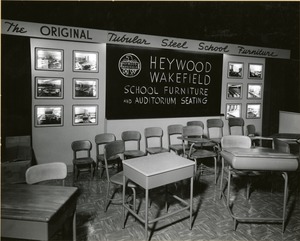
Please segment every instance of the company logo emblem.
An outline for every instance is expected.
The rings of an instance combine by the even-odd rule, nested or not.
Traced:
[[[120,58],[119,63],[119,70],[122,75],[127,78],[131,78],[135,77],[140,73],[141,69],[141,62],[139,58],[135,55],[131,53],[127,53]]]

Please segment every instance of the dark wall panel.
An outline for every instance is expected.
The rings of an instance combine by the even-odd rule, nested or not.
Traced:
[[[107,119],[127,119],[150,118],[188,117],[205,116],[220,116],[222,72],[223,57],[219,54],[208,54],[170,50],[136,47],[116,46],[108,45],[107,52],[106,83],[106,115]]]
[[[2,39],[1,52],[2,57],[1,66],[1,87],[2,91],[1,112],[1,132],[3,145],[6,136],[31,135],[31,72],[30,49],[30,39],[26,37],[13,36],[5,35],[1,35]]]

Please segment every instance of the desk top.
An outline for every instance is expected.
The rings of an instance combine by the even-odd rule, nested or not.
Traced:
[[[298,166],[298,157],[292,154],[279,152],[270,148],[261,148],[226,148],[226,150],[221,151],[221,155],[233,168],[243,170],[252,170],[273,171],[293,171],[297,170]]]
[[[65,203],[70,200],[77,197],[78,188],[74,187],[53,186],[39,185],[17,184],[5,185],[1,186],[2,195],[1,202],[1,218],[21,220],[31,220],[36,221],[47,222],[61,209],[62,209]]]
[[[167,152],[165,153],[157,154],[145,156],[137,158],[123,160],[123,166],[128,166],[142,174],[147,177],[178,169],[179,169],[190,166],[194,167],[194,162],[192,161],[172,153]]]

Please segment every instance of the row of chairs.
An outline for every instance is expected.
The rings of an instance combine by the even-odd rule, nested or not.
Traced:
[[[138,131],[124,131],[121,135],[122,140],[125,142],[136,142],[136,148],[131,150],[125,150],[124,155],[124,159],[133,158],[151,154],[155,154],[164,152],[173,151],[178,155],[182,155],[184,151],[183,145],[177,140],[175,141],[176,136],[183,134],[183,125],[177,124],[169,125],[167,129],[168,139],[168,148],[163,146],[163,130],[159,127],[149,127],[144,129],[145,143],[145,152],[140,149],[140,145],[142,134]],[[106,144],[113,141],[116,141],[116,136],[112,133],[102,133],[95,136],[96,152],[96,161],[91,156],[92,143],[88,140],[80,140],[72,142],[73,158],[73,169],[74,179],[78,178],[80,172],[90,172],[92,178],[94,175],[95,170],[100,169],[100,174],[102,175],[104,164],[104,154],[100,152]],[[207,130],[208,138],[211,138],[211,134],[210,130],[213,128],[219,128],[219,140],[223,135],[223,121],[220,119],[207,119]],[[197,126],[201,127],[193,134],[202,137],[204,132],[204,123],[201,121],[189,121],[186,126]],[[196,153],[199,158],[204,157],[215,157],[215,153],[204,150],[201,150],[201,156],[199,151],[189,156],[191,159],[196,160]],[[150,138],[155,138],[159,141],[154,145]],[[88,154],[82,157],[78,154],[84,151]],[[118,162],[116,156],[116,165]]]

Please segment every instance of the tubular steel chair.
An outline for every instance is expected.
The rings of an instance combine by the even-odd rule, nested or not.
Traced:
[[[290,147],[288,143],[277,138],[273,138],[273,148],[278,151],[280,152],[289,153],[290,153]]]
[[[184,151],[184,155],[187,155],[188,158],[194,160],[195,164],[195,172],[196,174],[198,164],[197,161],[198,159],[213,158],[214,160],[214,166],[215,179],[214,181],[216,185],[217,181],[217,155],[215,152],[203,149],[204,148],[197,148],[201,146],[199,145],[195,150],[194,145],[197,143],[190,143],[188,154],[186,154],[185,148]],[[183,128],[183,132],[182,136],[185,137],[193,137],[202,138],[203,130],[200,126],[186,126],[184,127]],[[201,165],[201,171],[203,171],[203,167]]]
[[[223,130],[224,124],[222,120],[223,119],[219,119],[215,118],[217,119],[207,119],[207,135],[209,139],[213,139],[218,143],[220,143],[223,136]]]
[[[89,140],[76,140],[78,141],[73,141],[71,145],[73,152],[73,182],[78,179],[80,172],[90,172],[91,176],[91,179],[93,179],[94,173],[94,169],[96,164],[93,158],[91,158],[91,154],[92,144]]]
[[[222,150],[226,150],[226,148],[250,148],[252,144],[251,141],[250,137],[246,136],[236,135],[229,135],[231,136],[226,136],[222,137],[221,142],[221,144]],[[223,183],[224,172],[225,166],[224,160],[222,157],[222,165],[221,174],[220,189],[221,191],[220,198],[222,197],[222,193]],[[248,181],[247,188],[247,200],[249,197],[250,188],[250,184]],[[247,173],[245,172],[239,172],[240,174],[247,175]]]
[[[103,151],[104,145],[105,145],[110,142],[115,141],[116,139],[115,135],[112,133],[102,133],[95,136],[96,150],[96,169],[97,171],[100,167],[100,178],[102,177],[102,173],[105,169],[104,156]],[[102,151],[102,153],[99,152]],[[116,158],[118,158],[117,156]]]
[[[166,152],[168,152],[168,149],[164,148],[163,145],[162,136],[163,138],[163,130],[159,127],[147,127],[149,128],[145,128],[144,132],[145,138],[146,154],[156,154]],[[159,144],[159,145],[153,142],[157,140],[158,138]]]
[[[239,118],[235,117],[237,118],[230,118],[228,119],[229,135],[236,135],[241,134],[239,135],[244,135],[244,120],[243,118]],[[239,130],[240,128],[240,132]],[[233,132],[234,130],[234,134]]]
[[[187,126],[200,126],[202,129],[202,136],[203,138],[204,128],[204,123],[201,121],[188,121],[187,124]],[[194,147],[197,148],[199,147],[199,144],[195,144]],[[200,144],[200,148],[203,148],[201,147],[205,145],[204,144]],[[207,142],[206,146],[208,144]]]
[[[169,152],[173,151],[178,155],[182,155],[183,153],[183,148],[185,148],[180,141],[175,142],[175,140],[174,139],[179,136],[182,136],[183,129],[183,125],[179,124],[168,125],[168,144]]]
[[[146,153],[140,150],[141,133],[138,131],[123,131],[121,137],[125,144],[125,149],[126,149],[126,143],[135,142],[136,142],[136,149],[135,149],[125,150],[124,154],[124,159],[128,159],[133,158],[144,156],[146,155]]]
[[[111,161],[113,157],[123,155],[125,151],[125,145],[124,141],[120,140],[118,140],[106,144],[104,148],[104,154],[105,166],[107,178],[107,184],[106,203],[105,212],[107,211],[109,204],[114,202],[115,201],[121,201],[122,199],[123,198],[118,199],[114,199],[115,193],[117,192],[117,188],[115,188],[113,193],[110,197],[110,184],[112,184],[116,185],[120,187],[123,187],[123,171],[117,173],[113,175],[110,175],[109,169],[110,161]],[[132,189],[133,197],[133,210],[136,211],[136,189],[135,191],[136,186],[133,182],[129,181],[128,180],[127,186]],[[121,204],[121,202],[117,202],[119,203],[113,203],[116,204]]]
[[[29,167],[26,171],[25,175],[27,184],[35,184],[50,180],[61,180],[62,185],[64,186],[65,184],[65,179],[67,175],[67,167],[65,163],[61,162],[54,162],[52,163],[40,164]]]

